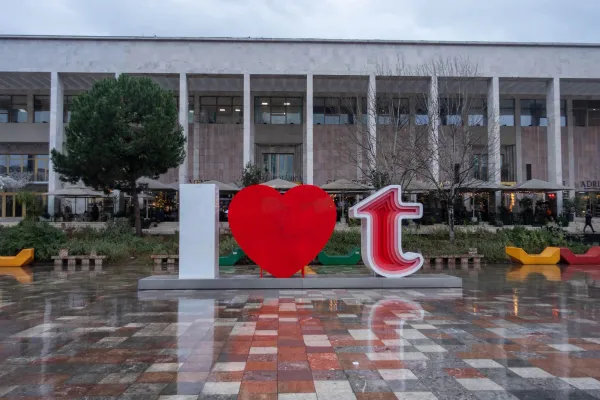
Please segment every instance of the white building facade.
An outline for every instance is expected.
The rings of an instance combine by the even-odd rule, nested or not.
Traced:
[[[571,44],[455,43],[421,42],[265,39],[52,37],[0,36],[0,174],[12,171],[32,171],[36,182],[45,191],[59,188],[61,183],[51,167],[48,155],[52,148],[61,149],[73,97],[89,88],[98,80],[125,74],[149,76],[166,89],[172,90],[178,102],[180,122],[188,139],[186,163],[161,177],[165,183],[217,180],[228,183],[239,181],[244,164],[251,162],[265,167],[273,177],[319,185],[340,178],[362,180],[361,157],[349,161],[341,154],[338,139],[353,123],[352,113],[339,104],[329,104],[340,96],[350,99],[355,109],[362,110],[366,98],[374,98],[387,90],[389,77],[378,76],[378,66],[396,64],[400,58],[408,69],[440,59],[463,59],[476,66],[482,99],[500,116],[499,122],[481,128],[497,148],[497,158],[486,161],[503,166],[485,179],[500,182],[520,182],[534,178],[560,183],[587,192],[600,191],[600,45]],[[397,80],[406,87],[406,102],[411,107],[411,88],[442,97],[437,89],[439,80],[460,78],[455,76],[396,76]],[[19,210],[12,194],[0,194],[0,217],[18,216]],[[366,111],[370,137],[376,137],[382,121],[374,111]]]

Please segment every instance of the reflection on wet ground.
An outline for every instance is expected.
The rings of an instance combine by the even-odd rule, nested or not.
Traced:
[[[464,290],[307,290],[190,292],[137,292],[137,279],[149,273],[132,267],[108,268],[102,273],[34,271],[32,283],[26,281],[27,272],[0,270],[0,398],[132,399],[450,399],[600,399],[600,267],[524,266],[520,267],[486,266],[482,272],[464,272]]]

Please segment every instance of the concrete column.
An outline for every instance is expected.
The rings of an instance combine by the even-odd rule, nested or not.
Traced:
[[[369,147],[368,158],[369,168],[372,170],[376,168],[377,141],[376,126],[377,128],[376,119],[376,100],[377,96],[376,91],[376,75],[374,74],[369,75],[367,99],[367,128],[369,144],[368,149]]]
[[[574,134],[573,129],[574,125],[573,110],[573,99],[567,99],[567,121],[568,143],[568,153],[569,171],[569,175],[568,186],[575,188],[575,167],[574,144]],[[569,193],[569,197],[573,199],[575,196],[575,190],[571,190]]]
[[[64,151],[63,147],[64,135],[63,112],[64,88],[62,76],[57,72],[51,72],[50,105],[49,141],[49,146],[50,150],[55,149],[60,152]],[[48,191],[51,192],[61,188],[61,183],[58,175],[54,170],[50,157],[49,166],[49,172]],[[55,201],[54,196],[48,196],[48,210],[49,214],[54,215],[56,211]]]
[[[514,102],[515,110],[514,114],[515,124],[516,156],[516,178],[518,184],[525,181],[523,162],[522,139],[522,131],[520,122],[521,114],[520,98],[516,97]]]
[[[356,110],[355,114],[357,119],[355,122],[356,128],[356,147],[357,155],[356,153],[357,166],[357,170],[356,172],[357,176],[357,180],[362,180],[363,178],[362,170],[363,166],[363,147],[362,143],[363,139],[362,131],[363,127],[362,120],[362,97],[357,95],[356,100]]]
[[[313,74],[308,74],[306,78],[307,85],[306,90],[306,102],[305,100],[306,108],[305,112],[306,118],[305,125],[304,150],[304,156],[303,154],[304,161],[303,182],[306,184],[313,184],[314,167],[313,162],[314,153],[313,128],[314,128],[313,121]]]
[[[488,119],[488,124],[487,128],[488,132],[488,181],[499,184],[501,180],[501,165],[500,142],[500,133],[499,118],[500,112],[499,81],[499,77],[494,77],[489,80],[488,85],[487,107]],[[501,203],[501,191],[495,192],[495,208],[497,213]]]
[[[562,185],[563,181],[562,176],[561,141],[560,106],[560,79],[556,77],[549,80],[547,84],[546,105],[548,123],[547,130],[547,147],[548,159],[547,163],[548,169],[548,181],[558,183]],[[562,192],[557,192],[556,196],[557,200],[557,213],[562,214]]]
[[[243,84],[243,123],[243,167],[252,162],[253,160],[253,143],[251,143],[251,119],[250,121],[251,113],[251,77],[249,73],[244,73]]]
[[[179,123],[183,128],[183,133],[187,140],[189,140],[188,106],[189,108],[188,99],[187,73],[180,73],[179,80]],[[185,151],[185,158],[179,169],[179,183],[184,184],[188,183],[188,159],[187,142],[186,140]]]
[[[488,117],[488,124],[487,128],[488,138],[488,162],[490,174],[488,180],[495,183],[500,183],[501,179],[501,164],[500,141],[500,130],[499,121],[500,109],[499,86],[499,77],[494,77],[489,80],[488,85],[487,107]]]
[[[439,150],[438,146],[439,124],[439,104],[438,81],[438,77],[433,75],[430,79],[429,89],[428,106],[429,130],[429,138],[431,146],[430,168],[432,177],[435,181],[440,181]]]
[[[200,180],[200,121],[200,97],[197,93],[194,97],[194,122],[193,145],[193,173],[192,171],[194,181]]]
[[[118,79],[121,74],[120,72],[115,72],[114,77],[115,75],[115,79]]]
[[[33,93],[28,93],[27,96],[27,122],[29,123],[33,123],[34,121],[34,111],[35,113],[34,106],[34,97]]]

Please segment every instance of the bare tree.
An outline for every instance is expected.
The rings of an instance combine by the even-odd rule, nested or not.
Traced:
[[[490,188],[488,179],[495,181],[500,170],[499,134],[488,137],[488,125],[499,133],[499,114],[493,107],[487,107],[489,80],[483,78],[474,64],[462,58],[434,60],[420,65],[406,65],[400,56],[395,66],[377,64],[376,73],[379,91],[368,88],[367,95],[354,110],[354,124],[349,124],[343,143],[345,153],[361,172],[363,177],[376,189],[392,184],[399,184],[409,189],[414,181],[419,181],[436,193],[438,198],[447,208],[450,241],[454,240],[455,226],[454,208],[467,190],[472,192]]]

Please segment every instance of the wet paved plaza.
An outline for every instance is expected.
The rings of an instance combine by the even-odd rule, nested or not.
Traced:
[[[35,272],[32,283],[19,283],[11,277],[0,277],[0,398],[123,399],[269,399],[299,400],[394,399],[412,400],[457,399],[600,399],[600,280],[599,267],[561,270],[554,266],[513,268],[487,266],[481,273],[464,273],[464,290],[350,290],[175,292],[137,292],[137,279],[148,274],[129,268],[109,268],[102,274]]]

